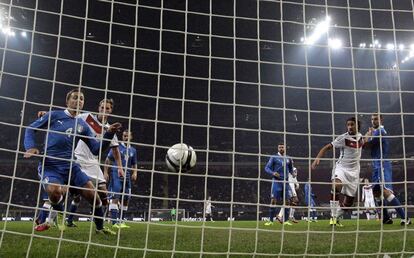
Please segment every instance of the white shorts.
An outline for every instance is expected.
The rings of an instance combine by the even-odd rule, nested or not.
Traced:
[[[106,183],[106,181],[103,175],[103,173],[99,165],[97,164],[93,164],[79,163],[80,167],[81,165],[81,170],[88,176],[94,185],[96,185],[102,183]]]
[[[359,170],[355,170],[353,171],[349,169],[345,168],[341,166],[336,166],[333,170],[332,176],[332,180],[337,179],[341,180],[342,184],[342,188],[341,193],[348,196],[352,197],[356,197],[357,195],[359,183]]]
[[[291,195],[293,197],[297,197],[297,194],[295,188],[295,183],[289,183]]]
[[[370,199],[372,198],[368,199],[365,199],[364,203],[364,207],[367,208],[374,208],[376,207],[374,199]]]

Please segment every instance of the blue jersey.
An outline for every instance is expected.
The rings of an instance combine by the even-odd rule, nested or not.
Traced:
[[[279,181],[289,180],[288,179],[288,173],[292,173],[293,171],[293,162],[291,158],[286,156],[282,156],[278,154],[277,155],[271,156],[265,167],[265,172],[273,176],[273,172],[278,172],[280,176],[280,178],[273,178]]]
[[[50,167],[56,167],[56,172],[66,174],[71,165],[70,160],[73,159],[74,146],[80,138],[86,143],[94,154],[98,155],[100,148],[100,142],[95,138],[88,125],[83,121],[74,117],[66,110],[50,111],[35,121],[26,129],[25,134],[24,145],[26,150],[36,147],[35,138],[35,133],[36,129],[48,129],[47,137],[45,141],[44,153],[47,157],[45,159],[44,165]],[[106,132],[104,136],[105,139],[112,139],[114,134],[115,133]],[[109,141],[102,141],[102,148],[106,148],[109,144]]]
[[[314,203],[314,199],[315,195],[312,193],[312,189],[310,184],[308,183],[306,184],[305,185],[304,189],[305,197],[305,201],[306,205],[310,205],[310,204]]]
[[[127,168],[126,176],[130,178],[131,169],[133,166],[137,164],[137,152],[135,148],[131,146],[127,147],[124,143],[121,143],[118,147],[121,155],[122,165],[125,168]],[[111,149],[108,154],[108,159],[112,161],[112,163],[116,163],[113,154],[112,149]],[[118,174],[117,170],[117,166],[112,166],[112,175]]]
[[[381,160],[388,162],[389,154],[389,141],[386,137],[387,133],[384,127],[380,125],[380,127],[374,130],[372,136],[372,137],[369,142],[371,143],[371,157],[373,160],[373,165],[376,169],[377,168],[381,167]]]

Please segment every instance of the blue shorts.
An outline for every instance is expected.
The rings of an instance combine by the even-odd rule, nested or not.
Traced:
[[[69,169],[62,169],[58,167],[54,166],[44,166],[43,175],[40,170],[39,173],[41,176],[41,180],[44,187],[51,183],[57,184],[64,185],[69,183],[72,186],[76,186],[81,187],[85,185],[90,180],[88,176],[82,171],[79,165],[76,164],[72,165],[71,177],[69,181]]]
[[[50,200],[49,199],[48,195],[45,189],[45,185],[43,184],[41,184],[40,192],[41,190],[40,196],[41,200],[46,201]],[[42,165],[41,162],[38,166],[38,175],[40,182],[42,178],[41,172],[42,170]]]
[[[117,199],[121,200],[122,194],[124,194],[123,197],[124,200],[128,200],[130,199],[131,189],[131,181],[130,176],[120,178],[117,174],[113,173],[112,172],[111,179],[109,185],[109,189],[108,189],[110,193],[109,198],[112,199]],[[125,183],[125,189],[124,186],[124,180],[126,180]]]
[[[283,201],[283,199],[288,200],[292,197],[292,193],[290,187],[288,183],[274,182],[272,182],[271,191],[271,198],[273,198],[279,201]]]
[[[382,167],[377,164],[374,167],[372,177],[372,184],[374,184],[373,191],[381,191],[382,189],[381,185],[383,184],[384,188],[385,188],[392,191],[393,190],[392,179],[392,166],[390,162],[386,161],[387,162],[383,162],[383,166]],[[382,180],[382,172],[384,177]]]

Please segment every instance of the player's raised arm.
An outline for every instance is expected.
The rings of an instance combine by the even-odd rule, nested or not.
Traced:
[[[322,158],[328,150],[332,149],[333,147],[332,143],[328,143],[330,144],[326,144],[319,152],[317,156],[313,162],[311,167],[313,168],[311,169],[317,169],[315,168],[319,165],[320,161],[320,158]]]

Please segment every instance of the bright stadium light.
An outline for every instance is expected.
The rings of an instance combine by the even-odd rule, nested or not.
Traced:
[[[405,45],[404,44],[400,44],[399,46],[399,50],[404,50],[405,49]]]
[[[27,36],[27,32],[23,31],[20,33],[22,37],[26,38]]]
[[[411,44],[410,47],[411,50],[414,50],[414,44]]]
[[[333,49],[338,49],[342,47],[342,41],[340,39],[334,38],[336,39],[328,39],[328,43],[329,47],[331,47]]]
[[[394,44],[389,43],[386,45],[386,49],[389,50],[394,50],[395,48]]]
[[[327,32],[328,32],[330,24],[331,19],[328,15],[325,20],[317,24],[314,30],[312,35],[304,40],[306,45],[312,45],[319,40],[321,36]]]
[[[365,48],[366,47],[366,43],[360,43],[359,46],[361,48]]]

